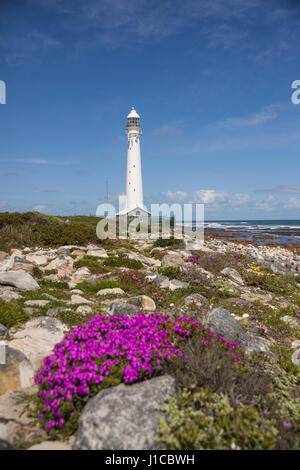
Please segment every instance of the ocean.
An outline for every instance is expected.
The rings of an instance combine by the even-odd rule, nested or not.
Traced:
[[[224,239],[242,239],[251,241],[257,244],[265,244],[270,242],[283,243],[300,243],[300,220],[208,220],[204,222],[204,229],[205,233],[218,233],[218,238],[223,238],[219,234],[224,232]],[[187,230],[192,230],[192,226],[197,229],[194,222],[189,222],[184,224]],[[233,237],[229,237],[231,233]]]

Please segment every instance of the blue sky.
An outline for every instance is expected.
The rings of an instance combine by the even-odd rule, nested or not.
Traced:
[[[0,211],[33,210],[56,214],[95,214],[97,206],[106,199],[106,180],[108,180],[110,200],[116,202],[117,195],[125,190],[126,152],[125,119],[133,104],[141,117],[143,132],[141,140],[144,194],[145,202],[204,202],[206,219],[300,219],[300,105],[291,104],[292,82],[300,78],[300,6],[298,1],[278,0],[131,0],[0,0],[0,79],[6,83],[6,105],[0,104]]]

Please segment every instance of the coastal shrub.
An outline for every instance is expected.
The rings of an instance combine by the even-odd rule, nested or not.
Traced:
[[[80,260],[76,261],[73,265],[73,267],[77,269],[83,267],[88,267],[92,274],[99,274],[104,273],[108,271],[101,263],[101,262],[96,259],[92,256],[84,255]]]
[[[77,285],[77,289],[82,290],[84,293],[92,295],[97,293],[99,290],[104,289],[111,288],[115,288],[120,286],[118,282],[113,280],[103,279],[92,283],[87,281],[83,281],[78,284]]]
[[[99,243],[96,233],[96,228],[97,224],[101,219],[97,217],[88,217],[84,216],[72,217],[60,217],[43,215],[37,212],[17,213],[6,213],[0,213],[0,249],[8,252],[10,248],[21,248],[25,246],[52,246],[54,247],[69,244],[76,244]]]
[[[184,389],[179,391],[179,398],[178,402],[173,398],[169,398],[168,403],[162,406],[161,410],[166,413],[167,419],[161,418],[160,435],[160,440],[167,450],[205,450],[216,449],[221,450],[236,449],[259,450],[263,449],[268,450],[274,448],[277,432],[272,421],[261,418],[257,410],[251,406],[240,404],[235,410],[230,406],[227,397],[221,394],[212,393],[203,388],[197,394]]]
[[[277,275],[269,276],[264,274],[258,275],[251,271],[246,271],[244,274],[244,278],[248,286],[252,286],[259,287],[262,289],[281,295],[293,295],[297,288],[294,277],[291,275]]]
[[[159,268],[158,272],[163,275],[168,277],[170,279],[175,279],[179,275],[180,269],[181,268],[177,267],[169,266],[170,267],[160,268]]]
[[[165,247],[182,248],[184,247],[184,243],[182,239],[178,239],[174,238],[170,237],[172,238],[159,238],[153,242],[153,247]]]
[[[29,315],[25,313],[20,305],[10,302],[6,302],[0,298],[0,324],[3,324],[7,329],[13,326],[26,321],[30,319]]]
[[[200,253],[195,253],[187,258],[187,262],[191,263],[194,265],[198,265],[204,269],[214,274],[219,274],[223,269],[227,267],[231,267],[239,271],[243,271],[247,267],[246,263],[241,262],[238,255],[234,256],[229,254],[219,253]]]
[[[103,264],[104,266],[115,267],[126,267],[130,269],[142,269],[143,265],[141,261],[133,259],[128,258],[123,256],[118,256],[120,257],[109,257],[104,259]]]
[[[218,291],[218,295],[222,297],[233,297],[238,295],[239,293],[238,289],[236,289],[233,285],[226,281],[221,279],[219,279],[212,281],[211,284],[210,284],[212,288],[216,288]]]
[[[162,363],[178,358],[185,360],[180,348],[181,344],[195,332],[201,337],[203,348],[214,342],[220,343],[237,364],[242,361],[239,354],[239,346],[234,343],[228,341],[188,318],[182,318],[172,322],[167,315],[162,315],[157,312],[149,315],[141,314],[129,317],[125,316],[117,316],[107,317],[102,315],[91,317],[89,321],[78,326],[54,347],[54,353],[44,359],[44,363],[42,368],[35,378],[35,382],[39,385],[38,402],[37,410],[41,421],[45,426],[47,431],[53,433],[58,429],[65,435],[75,430],[78,417],[82,408],[87,400],[103,389],[121,382],[130,383],[147,378],[158,373]]]

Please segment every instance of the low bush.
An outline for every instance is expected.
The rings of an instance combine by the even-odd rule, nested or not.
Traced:
[[[100,261],[98,261],[95,257],[86,255],[79,260],[77,261],[73,264],[73,267],[77,269],[83,267],[88,267],[92,274],[98,274],[105,273],[109,270],[102,265]]]
[[[96,294],[99,290],[103,289],[120,287],[120,285],[117,281],[105,279],[103,280],[99,280],[96,282],[92,283],[85,281],[80,282],[82,283],[77,284],[77,289],[81,290],[87,294],[91,294],[89,295]]]
[[[124,256],[121,256],[117,257],[109,257],[104,259],[103,264],[104,266],[115,267],[126,267],[130,269],[142,269],[143,265],[141,261],[133,259],[128,258]]]
[[[221,450],[235,449],[250,450],[273,449],[276,440],[277,430],[272,421],[261,418],[257,410],[251,406],[240,404],[235,410],[230,406],[226,396],[209,392],[204,388],[195,394],[185,390],[180,390],[178,403],[172,397],[161,409],[166,413],[168,421],[162,419],[160,430],[161,441],[167,450],[210,450],[214,449]]]
[[[20,323],[22,323],[30,319],[29,315],[25,313],[21,306],[11,302],[9,303],[5,302],[4,300],[0,299],[0,323],[4,325],[7,328],[9,328]]]
[[[184,247],[184,243],[182,239],[178,239],[174,238],[170,237],[172,238],[159,238],[153,242],[153,247],[171,247],[182,248]]]
[[[168,266],[170,267],[160,268],[159,268],[158,272],[163,275],[168,277],[169,279],[173,279],[177,278],[180,272],[180,268],[178,267]]]

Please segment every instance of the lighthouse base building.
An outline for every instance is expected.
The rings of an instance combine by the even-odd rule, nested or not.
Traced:
[[[127,160],[126,194],[126,201],[125,208],[117,214],[117,218],[126,218],[128,222],[135,220],[142,223],[149,223],[151,215],[144,205],[143,200],[142,174],[141,163],[140,138],[142,133],[140,125],[140,117],[133,107],[131,111],[128,115],[127,120],[126,131],[128,139]]]

